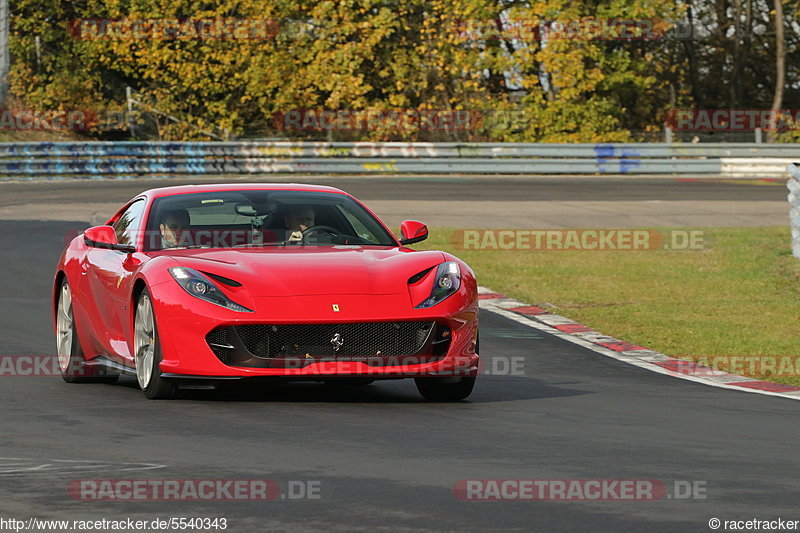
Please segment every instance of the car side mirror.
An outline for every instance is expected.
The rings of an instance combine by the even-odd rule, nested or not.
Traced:
[[[401,223],[400,227],[401,237],[400,244],[403,245],[413,244],[427,239],[428,235],[428,230],[425,224],[421,222],[412,220],[406,220]]]
[[[115,250],[131,253],[135,251],[135,247],[131,245],[118,243],[114,228],[107,226],[97,226],[89,228],[84,232],[84,241],[86,245],[91,247]]]

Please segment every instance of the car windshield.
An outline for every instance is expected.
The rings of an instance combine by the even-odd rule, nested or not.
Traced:
[[[345,194],[323,192],[271,190],[236,190],[175,195],[157,198],[154,202],[148,219],[145,246],[146,250],[190,248],[225,248],[275,246],[342,245],[395,246],[396,241],[373,216],[358,203]]]

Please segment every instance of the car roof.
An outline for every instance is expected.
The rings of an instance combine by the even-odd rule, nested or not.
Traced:
[[[348,194],[338,188],[326,186],[291,183],[229,183],[227,184],[215,184],[185,185],[156,188],[145,191],[141,194],[154,198],[183,194],[209,192],[250,190],[285,190],[304,191],[323,192]]]

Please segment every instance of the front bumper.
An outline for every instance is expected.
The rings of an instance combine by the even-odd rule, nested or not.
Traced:
[[[375,379],[429,375],[476,376],[478,371],[478,356],[475,352],[478,322],[477,296],[467,287],[432,308],[419,310],[410,307],[407,294],[274,297],[255,298],[256,313],[239,313],[196,299],[168,284],[157,287],[152,293],[162,352],[161,370],[168,378],[227,379],[247,377],[278,376],[313,380],[334,376],[370,377]],[[421,351],[413,354],[339,353],[312,353],[301,350],[297,353],[277,353],[278,357],[241,357],[225,360],[209,346],[209,335],[243,326],[344,325],[432,322],[431,336]],[[433,344],[436,335],[443,331],[449,332],[446,348],[436,350]],[[226,333],[223,344],[232,345]],[[339,310],[333,311],[333,302]]]

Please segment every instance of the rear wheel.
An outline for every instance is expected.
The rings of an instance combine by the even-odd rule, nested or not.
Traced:
[[[177,390],[175,384],[164,379],[159,365],[162,359],[162,355],[151,298],[146,288],[140,296],[137,303],[134,327],[134,360],[138,382],[146,397],[150,399],[164,399],[174,397]]]
[[[414,379],[419,392],[426,399],[430,401],[447,402],[459,401],[468,397],[472,393],[476,378],[474,377],[419,377]]]
[[[56,325],[57,356],[59,368],[62,378],[69,383],[104,382],[115,382],[118,375],[102,373],[102,368],[85,365],[84,355],[81,347],[75,326],[71,290],[68,282],[65,278],[61,284],[59,291],[59,297],[57,305]]]

